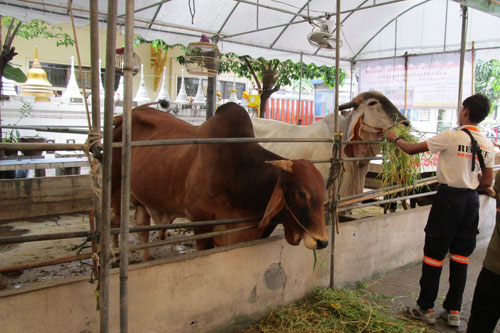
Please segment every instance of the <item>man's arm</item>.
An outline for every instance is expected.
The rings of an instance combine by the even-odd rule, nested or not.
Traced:
[[[401,138],[396,135],[393,131],[389,131],[387,134],[387,138],[388,140],[393,142],[401,149],[408,154],[413,155],[415,154],[424,152],[429,151],[427,144],[424,140],[424,142],[414,143],[408,142]]]
[[[493,182],[493,168],[485,168],[483,169],[482,170],[482,175],[480,179],[480,183],[477,189],[478,192],[482,194],[491,195],[489,196],[494,196],[495,194],[491,186]]]

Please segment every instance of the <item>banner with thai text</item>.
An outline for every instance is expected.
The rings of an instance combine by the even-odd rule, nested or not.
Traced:
[[[405,57],[399,57],[388,59],[359,61],[359,92],[373,90],[380,91],[386,96],[401,110],[405,108],[405,78],[407,78],[406,109],[420,109],[424,108],[447,109],[456,109],[458,102],[458,91],[460,60],[459,52],[416,56],[408,56],[407,76],[405,74]],[[464,99],[472,94],[472,52],[467,52],[465,57],[462,95]]]

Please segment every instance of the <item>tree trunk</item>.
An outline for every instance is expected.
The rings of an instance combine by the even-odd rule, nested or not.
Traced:
[[[4,63],[1,61],[0,62],[0,101],[3,95],[2,92],[3,85],[3,81],[2,83],[4,69],[6,64],[2,64]],[[2,126],[1,108],[1,103],[0,105],[0,142],[2,142],[3,134],[1,124]],[[2,157],[1,154],[0,157]],[[2,153],[3,155],[3,152]]]
[[[265,118],[265,113],[268,100],[274,91],[264,90],[261,95],[260,98],[260,110],[259,117],[261,118]]]

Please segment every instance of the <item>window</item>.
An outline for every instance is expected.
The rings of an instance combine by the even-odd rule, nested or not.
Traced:
[[[46,72],[48,81],[51,83],[53,87],[58,90],[65,89],[69,81],[71,73],[71,65],[48,63],[40,63],[43,70]],[[91,90],[91,76],[90,67],[82,67],[82,74],[83,80],[85,84],[85,88]],[[77,66],[75,66],[75,77],[78,85],[82,90],[83,86],[81,83],[80,77],[79,70]],[[115,91],[117,88],[119,83],[120,75],[116,73],[115,78]],[[104,69],[101,69],[102,83],[105,84],[105,74]],[[33,62],[31,60],[29,64],[30,68],[31,68]],[[58,88],[63,88],[61,89],[57,89]]]
[[[431,110],[427,109],[421,109],[420,111],[419,109],[419,113],[418,120],[421,121],[431,121]]]
[[[187,95],[192,97],[196,96],[199,82],[199,78],[184,78],[184,82],[186,93]],[[203,94],[206,96],[207,86],[208,80],[204,79],[202,79]],[[181,83],[182,79],[183,78],[179,77],[177,79],[177,95],[179,92],[181,87]]]
[[[184,83],[187,95],[192,97],[196,96],[197,90],[198,88],[199,78],[188,78],[184,77]],[[217,81],[217,86],[216,91],[221,93],[223,99],[229,99],[233,85],[233,81]],[[237,91],[237,98],[241,99],[246,87],[246,83],[241,83],[235,82],[235,88]],[[206,97],[207,91],[208,79],[202,79],[203,92]],[[178,76],[177,81],[177,94],[179,93],[181,85],[182,78]]]
[[[233,88],[233,82],[227,81],[218,81],[218,84],[217,91],[222,93],[222,98],[227,99],[230,97],[231,91]],[[233,89],[237,90],[237,95],[238,99],[241,99],[246,87],[245,83],[240,83],[236,82],[235,84],[235,88]]]

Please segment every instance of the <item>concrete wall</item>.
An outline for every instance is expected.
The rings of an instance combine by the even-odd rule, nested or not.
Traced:
[[[219,332],[230,331],[237,326],[250,323],[264,316],[272,307],[296,301],[311,292],[314,286],[329,286],[330,247],[319,252],[318,266],[313,271],[313,253],[302,246],[297,247],[289,246],[281,235],[270,238],[236,245],[230,248],[213,250],[131,266],[129,274],[129,332]],[[335,286],[344,286],[376,277],[389,271],[422,261],[423,230],[430,206],[342,224],[335,240]],[[3,332],[98,332],[98,314],[95,310],[94,286],[88,283],[88,277],[42,284],[18,290],[0,291],[0,326]],[[481,227],[480,242],[489,239],[495,221],[495,201],[481,195]],[[119,332],[119,272],[114,268],[110,282],[110,332]]]
[[[75,176],[47,177],[0,180],[0,221],[4,220],[40,216],[78,212],[84,211],[89,209],[93,203],[92,194],[90,187],[91,179],[89,175],[79,175]]]
[[[291,302],[302,297],[314,287],[328,285],[327,264],[317,267],[313,272],[313,252],[302,247],[291,247],[281,236],[257,241],[251,246],[247,243],[238,245],[228,249],[217,249],[185,256],[183,260],[174,259],[162,260],[133,266],[129,272],[129,332],[200,332],[221,331],[236,324],[248,324],[258,319],[276,305]],[[88,284],[88,277],[69,279],[62,283],[49,283],[24,290],[6,291],[0,292],[0,326],[3,332],[98,332],[98,314],[95,310],[96,302],[94,295],[95,285]],[[119,275],[117,269],[113,269],[110,284],[110,332],[119,332]],[[328,252],[321,251],[322,260],[326,261]]]

